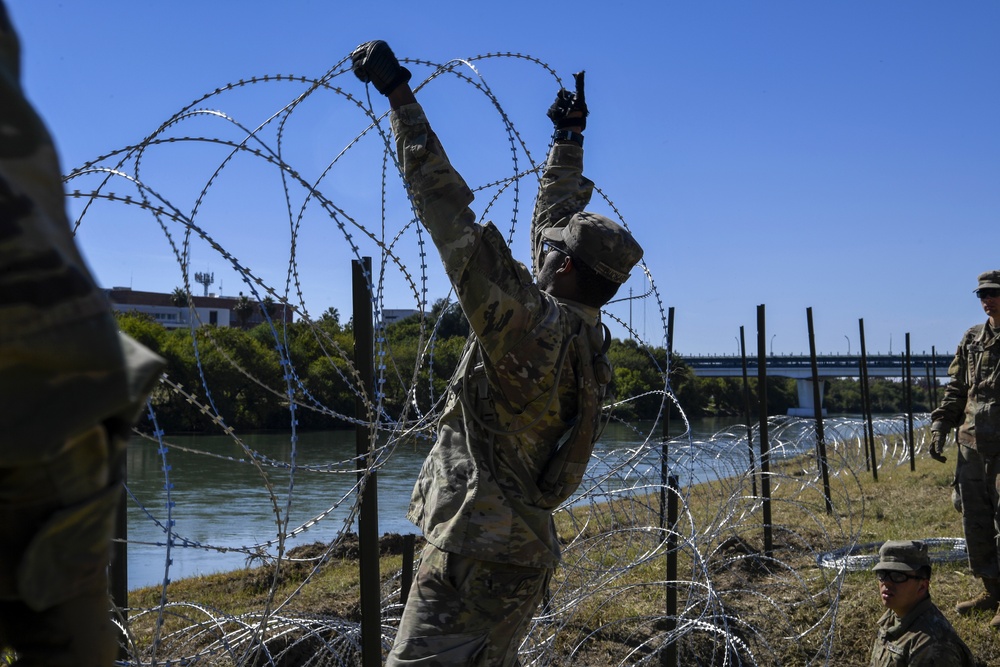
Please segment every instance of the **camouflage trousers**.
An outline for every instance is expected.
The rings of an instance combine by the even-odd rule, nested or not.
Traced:
[[[3,544],[0,550],[0,644],[15,649],[19,666],[111,666],[117,654],[117,633],[109,615],[108,576],[111,540],[121,488],[116,465],[124,451],[121,441],[110,438],[104,426],[96,426],[72,440],[61,454],[49,462],[0,469],[0,523],[3,527]]]
[[[996,578],[1000,576],[1000,483],[1000,455],[982,455],[976,450],[960,444],[956,474],[957,478],[957,487],[961,502],[963,527],[967,546],[970,570],[978,577]]]
[[[407,600],[393,647],[386,661],[386,667],[416,666],[433,667],[451,667],[457,665],[481,667],[507,667],[518,664],[517,652],[534,612],[546,592],[552,572],[548,569],[524,567],[478,560],[440,550],[428,544],[425,548]]]

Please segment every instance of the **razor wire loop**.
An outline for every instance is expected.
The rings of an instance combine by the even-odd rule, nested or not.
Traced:
[[[163,535],[164,569],[158,605],[117,617],[129,644],[130,665],[231,661],[275,664],[306,648],[319,664],[347,663],[359,652],[357,623],[291,612],[291,605],[344,540],[358,515],[357,493],[375,470],[390,465],[400,444],[431,439],[445,399],[433,389],[441,319],[457,306],[449,292],[435,321],[427,315],[427,238],[413,212],[394,234],[388,232],[390,182],[401,176],[385,115],[335,84],[349,69],[346,56],[319,77],[272,75],[242,79],[204,94],[171,116],[142,141],[91,160],[65,177],[68,186],[97,179],[93,188],[75,188],[68,197],[84,202],[72,228],[80,230],[98,201],[148,214],[182,273],[198,379],[193,391],[162,375],[158,400],[187,402],[236,447],[233,455],[173,443],[159,430],[153,401],[133,447],[156,447],[167,496],[162,510],[151,509],[129,488],[130,503]],[[609,632],[635,639],[619,665],[656,663],[656,652],[668,642],[689,648],[699,642],[725,664],[769,664],[789,641],[811,641],[807,664],[825,664],[833,643],[840,588],[859,549],[865,510],[857,472],[864,461],[859,422],[847,421],[827,429],[838,513],[828,524],[815,470],[807,465],[793,471],[771,470],[772,488],[788,491],[779,502],[800,516],[813,517],[818,535],[804,535],[777,525],[789,548],[767,556],[755,550],[750,536],[758,530],[761,499],[751,492],[745,457],[755,433],[720,432],[708,438],[697,438],[669,380],[671,359],[657,360],[652,344],[608,308],[629,300],[656,303],[664,342],[667,324],[662,296],[646,263],[639,263],[646,286],[639,295],[615,299],[603,312],[638,342],[663,385],[640,395],[620,396],[605,409],[610,419],[634,435],[633,442],[616,450],[596,451],[583,485],[556,513],[567,524],[563,561],[552,583],[551,597],[532,624],[521,648],[522,662],[543,666],[559,656],[584,657],[591,642]],[[362,387],[350,354],[309,316],[301,273],[300,244],[315,209],[358,261],[371,244],[381,255],[366,277],[375,314],[384,312],[389,272],[396,271],[420,311],[418,345],[412,371],[396,353],[382,317],[375,318],[377,382],[373,395]],[[197,238],[234,270],[259,304],[268,297],[305,323],[326,361],[367,411],[364,418],[340,414],[316,397],[291,359],[287,327],[262,309],[280,364],[280,387],[254,376],[226,351],[194,309],[189,276],[193,240]],[[185,481],[171,466],[174,451],[253,468],[274,519],[274,539],[236,546],[198,542],[176,531],[173,486]],[[220,176],[243,156],[276,172],[288,225],[288,265],[280,288],[271,285],[209,232],[204,204],[224,183]],[[441,77],[453,78],[493,105],[509,152],[510,166],[493,182],[471,185],[475,192],[489,193],[481,221],[509,194],[512,202],[507,242],[522,228],[521,189],[524,179],[538,179],[541,169],[486,77],[486,65],[523,61],[563,87],[555,71],[537,58],[513,53],[491,53],[443,62],[403,59],[428,74],[417,88],[430,94]],[[173,555],[184,548],[241,554],[274,567],[262,609],[238,615],[187,601],[167,601]],[[209,346],[239,374],[288,406],[290,454],[278,459],[255,449],[230,426],[213,397],[213,379],[202,358]],[[307,99],[340,102],[361,119],[357,132],[311,180],[292,165],[291,128]],[[215,147],[225,151],[185,212],[156,190],[148,163],[163,146]],[[357,456],[316,463],[299,462],[298,411],[309,410],[349,424],[370,426],[370,468]],[[379,212],[372,218],[350,215],[324,187],[363,141],[377,141],[381,151]],[[255,123],[211,107],[249,86],[294,86],[294,95]],[[600,608],[615,598],[660,593],[668,583],[678,590],[681,607],[673,618],[662,613],[626,619],[603,619]],[[302,485],[309,480],[367,473],[333,496],[329,505],[293,526],[290,518]],[[812,420],[769,419],[772,461],[812,452]],[[880,465],[889,471],[909,461],[899,416],[875,422]],[[636,580],[640,568],[665,556],[670,535],[689,570],[681,581]],[[343,525],[318,556],[292,557],[287,544],[320,523],[341,521]],[[679,503],[676,523],[659,528],[660,455],[667,444],[669,469],[684,483],[668,490]],[[384,645],[388,647],[399,612],[399,573],[383,589]],[[632,422],[614,411],[646,398],[659,398],[658,414],[652,425]],[[311,568],[292,593],[278,593],[279,570],[295,562]],[[184,132],[197,119],[240,134],[236,138]],[[667,438],[657,433],[668,408],[683,421],[683,434]],[[385,385],[390,379],[402,386],[405,399],[395,416],[386,405]],[[812,555],[821,566],[814,571],[798,569],[795,553]],[[818,611],[810,624],[797,624],[795,610],[804,606]],[[625,218],[605,191],[594,189],[625,228]],[[403,258],[410,232],[416,237],[416,260]],[[152,623],[150,638],[140,645],[135,629]],[[426,406],[416,392],[426,371],[428,387]],[[740,608],[737,596],[754,600],[759,612]],[[712,498],[710,510],[698,505],[695,494]],[[669,618],[676,626],[669,632],[658,628]],[[110,190],[120,184],[129,191],[125,196]],[[278,474],[289,477],[279,492]]]

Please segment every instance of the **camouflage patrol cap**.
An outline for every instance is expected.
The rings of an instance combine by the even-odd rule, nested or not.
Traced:
[[[544,237],[586,264],[602,277],[619,284],[626,282],[633,267],[643,257],[643,250],[626,229],[605,216],[585,211],[574,214],[564,226],[549,227],[542,231]]]
[[[930,563],[927,546],[921,541],[904,540],[906,541],[886,541],[879,550],[880,561],[872,568],[876,571],[883,570],[893,570],[906,572],[918,570],[922,567],[929,567]]]
[[[978,276],[978,287],[973,291],[977,291],[981,289],[1000,289],[1000,270],[995,270],[982,273]]]

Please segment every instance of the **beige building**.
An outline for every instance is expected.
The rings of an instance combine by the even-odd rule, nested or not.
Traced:
[[[114,287],[105,291],[113,310],[125,312],[133,311],[148,315],[168,329],[194,326],[213,325],[222,327],[239,326],[240,320],[235,309],[242,295],[234,297],[190,295],[192,307],[173,305],[173,294],[135,290],[124,287]],[[254,306],[246,319],[245,326],[249,328],[265,321],[263,309],[258,303],[251,301]],[[271,316],[273,322],[292,322],[292,309],[283,307],[281,303],[276,303]]]

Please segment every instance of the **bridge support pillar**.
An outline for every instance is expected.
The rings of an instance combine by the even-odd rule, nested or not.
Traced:
[[[792,416],[807,417],[815,417],[815,408],[813,386],[813,382],[811,378],[801,378],[796,380],[799,407],[793,408],[789,408],[788,415]],[[824,382],[820,378],[819,391],[820,401],[821,407],[823,402]],[[823,407],[821,415],[826,415],[826,409]]]

